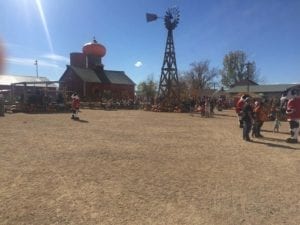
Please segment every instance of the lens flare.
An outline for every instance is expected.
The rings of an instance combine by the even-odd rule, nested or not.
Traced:
[[[54,50],[52,42],[49,31],[47,23],[44,12],[42,5],[40,0],[37,0],[35,1],[40,15],[44,30],[45,30],[46,35],[49,46],[51,53],[55,54],[54,53]]]
[[[4,69],[4,57],[5,59],[4,54],[4,45],[2,41],[1,40],[0,38],[0,75],[3,73]]]

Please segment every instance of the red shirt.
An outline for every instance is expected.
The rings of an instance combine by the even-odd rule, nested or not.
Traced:
[[[243,99],[239,99],[236,105],[236,113],[239,114],[243,108],[243,107],[245,103]]]
[[[300,119],[300,99],[298,96],[297,98],[293,98],[288,101],[287,106],[287,111],[286,109],[287,117],[288,121],[292,120],[296,120]]]
[[[75,98],[73,98],[72,101],[72,108],[75,109],[79,109],[80,105],[80,100]]]

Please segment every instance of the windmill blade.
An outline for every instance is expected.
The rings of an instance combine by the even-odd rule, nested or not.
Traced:
[[[147,22],[150,22],[155,20],[159,17],[155,14],[149,13],[146,13],[146,18]]]

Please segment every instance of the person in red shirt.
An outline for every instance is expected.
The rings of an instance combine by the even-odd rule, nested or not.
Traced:
[[[72,111],[72,115],[71,119],[78,120],[79,118],[78,116],[80,104],[80,99],[77,93],[74,93],[74,95],[73,93],[71,97],[72,101],[72,106],[71,104]]]
[[[286,138],[286,142],[291,143],[298,143],[299,130],[300,118],[300,97],[298,96],[296,96],[296,91],[294,90],[289,90],[285,92],[281,98],[281,102],[286,101],[287,101],[287,105],[286,110],[287,119],[290,125],[290,129],[291,137],[290,136],[287,140]]]
[[[253,112],[253,122],[252,137],[256,137],[259,138],[263,137],[261,134],[261,128],[263,125],[264,121],[268,120],[267,119],[267,115],[264,108],[263,102],[259,101],[255,101]]]

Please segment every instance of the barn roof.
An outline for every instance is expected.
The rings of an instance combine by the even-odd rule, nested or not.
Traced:
[[[131,85],[135,85],[135,83],[126,75],[124,71],[103,70],[96,70],[85,68],[81,68],[73,66],[67,66],[72,70],[73,70],[76,75],[82,80],[86,82],[99,83],[105,83],[120,84]]]
[[[78,75],[80,79],[86,82],[98,83],[102,83],[98,76],[97,75],[94,70],[83,68],[81,68],[73,66],[67,66],[69,67]]]
[[[108,70],[104,70],[104,72],[109,81],[114,84],[122,84],[131,85],[135,85],[135,83],[126,75],[124,71],[116,71]]]

